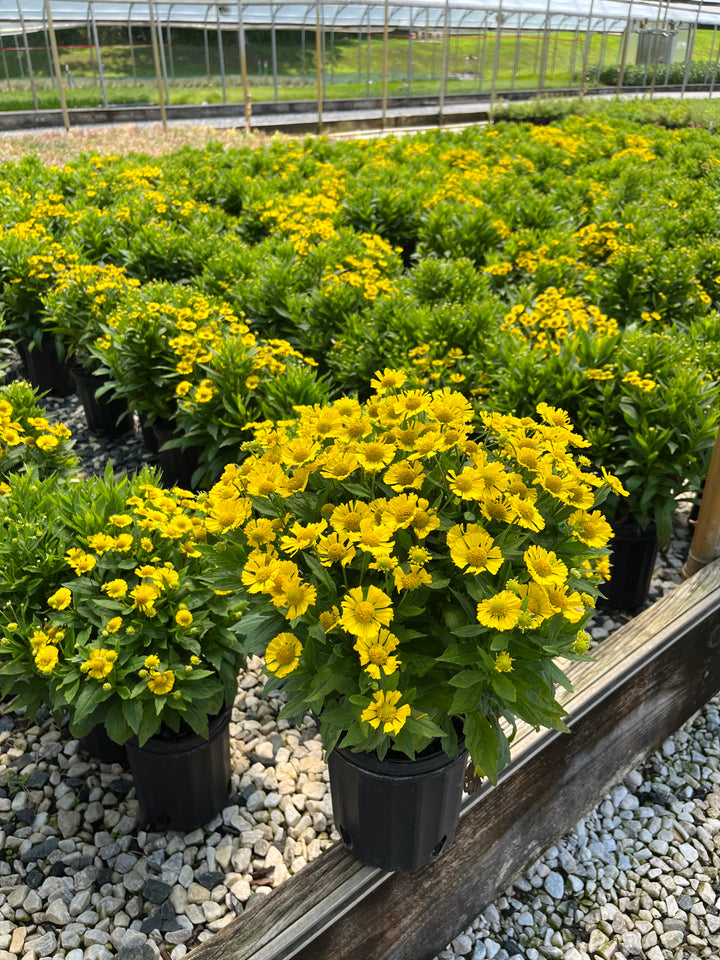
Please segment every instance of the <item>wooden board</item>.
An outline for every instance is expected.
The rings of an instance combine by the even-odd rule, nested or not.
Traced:
[[[497,787],[487,786],[465,803],[455,841],[445,857],[417,872],[394,874],[363,866],[337,845],[280,886],[261,902],[187,955],[188,960],[424,960],[429,960],[503,892],[508,885],[595,806],[603,794],[652,752],[720,688],[720,561],[714,562],[601,643],[594,663],[572,663],[567,668],[575,690],[561,698],[567,706],[572,735],[522,729],[512,748],[512,763],[502,774]]]

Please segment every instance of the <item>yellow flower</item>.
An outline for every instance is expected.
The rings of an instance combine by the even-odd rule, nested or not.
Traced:
[[[58,660],[58,649],[50,644],[45,644],[40,646],[35,655],[35,664],[38,670],[45,675],[49,675],[53,670],[57,664]]]
[[[581,655],[586,653],[590,646],[590,636],[583,630],[579,630],[573,645],[573,651],[577,654]]]
[[[374,694],[372,700],[362,713],[360,718],[362,722],[369,722],[372,727],[376,729],[383,723],[383,732],[398,734],[411,714],[411,708],[407,703],[399,707],[397,705],[402,696],[400,691],[386,691],[379,691]]]
[[[345,566],[352,561],[356,553],[356,550],[352,543],[337,533],[333,533],[329,535],[321,537],[318,541],[316,547],[321,564],[326,567],[338,562]]]
[[[122,579],[114,579],[102,585],[101,589],[112,599],[120,599],[126,596],[128,585],[126,581]]]
[[[52,608],[58,610],[66,609],[71,604],[72,596],[71,591],[67,588],[61,586],[48,600],[48,605]]]
[[[95,679],[103,679],[109,675],[112,670],[118,655],[116,651],[103,648],[94,648],[90,650],[88,659],[80,665],[80,670]]]
[[[532,545],[525,551],[524,559],[531,576],[536,583],[546,586],[560,586],[565,583],[568,572],[567,567],[556,555],[553,551],[549,551],[540,546]]]
[[[154,603],[160,594],[160,592],[154,584],[141,583],[130,592],[130,596],[134,599],[133,609],[139,609],[146,617],[153,617],[156,613]]]
[[[339,621],[340,617],[340,610],[334,605],[331,610],[321,612],[319,616],[319,622],[325,632],[327,633],[335,627]]]
[[[368,640],[358,639],[354,645],[354,649],[359,653],[361,665],[372,678],[379,680],[382,674],[390,675],[396,672],[401,662],[392,653],[398,645],[397,637],[385,629],[381,629],[377,636]]]
[[[71,548],[66,552],[65,557],[66,561],[72,568],[78,576],[90,571],[96,564],[96,558],[79,548]]]
[[[493,539],[481,526],[474,524],[468,524],[465,529],[460,525],[456,525],[449,530],[447,536],[452,560],[457,567],[472,574],[478,574],[485,571],[495,575],[503,564],[503,557],[500,548],[495,545]]]
[[[500,631],[508,630],[515,627],[520,616],[522,604],[520,598],[508,590],[503,590],[491,598],[481,601],[477,607],[477,619],[484,626]]]
[[[286,619],[293,620],[305,613],[310,606],[315,604],[317,596],[317,591],[315,586],[302,581],[299,577],[283,578],[282,591],[271,598],[274,606],[287,608]]]
[[[377,636],[381,627],[387,627],[393,618],[392,602],[390,597],[374,585],[369,585],[365,594],[362,587],[353,588],[343,597],[341,624],[346,631],[362,639],[366,639]]]
[[[36,444],[39,449],[43,451],[48,451],[57,448],[60,442],[57,437],[50,434],[46,434],[37,438]]]
[[[164,672],[151,671],[147,684],[148,687],[152,693],[159,696],[169,693],[173,688],[175,680],[175,675],[173,671],[169,669]]]
[[[302,644],[294,634],[287,632],[278,634],[268,645],[265,656],[267,670],[281,678],[293,672],[298,665],[300,656],[302,652]]]
[[[568,519],[575,535],[580,541],[591,547],[605,547],[613,535],[612,528],[600,511],[587,512],[580,510],[574,512]]]
[[[108,634],[113,634],[119,631],[121,627],[123,622],[122,617],[118,616],[109,620],[105,628]]]
[[[193,621],[192,613],[186,609],[180,609],[175,616],[175,621],[179,626],[186,627],[191,625]]]
[[[394,445],[390,443],[385,443],[378,441],[359,442],[355,447],[353,451],[357,457],[359,464],[368,472],[373,473],[378,472],[390,464],[394,458],[396,449]]]
[[[160,665],[160,658],[156,655],[148,655],[144,661],[144,667],[148,670],[156,670]]]

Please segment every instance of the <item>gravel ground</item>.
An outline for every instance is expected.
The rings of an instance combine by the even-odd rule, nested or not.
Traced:
[[[255,659],[241,676],[231,724],[232,778],[230,803],[211,823],[190,833],[156,833],[144,829],[131,778],[120,766],[102,764],[82,752],[80,744],[42,712],[34,720],[12,713],[0,719],[0,960],[110,960],[146,960],[159,955],[178,960],[337,840],[319,734],[309,716],[300,728],[278,719],[281,697],[262,698],[261,662]],[[523,957],[529,960],[632,960],[682,960],[690,956],[720,957],[720,887],[714,837],[720,833],[719,701],[715,700],[601,802],[596,809],[438,956],[438,960]],[[118,472],[153,460],[138,434],[112,440],[89,436],[77,398],[45,400],[49,415],[71,427],[85,473],[101,471],[109,458]],[[668,554],[658,560],[649,603],[678,584],[691,535],[685,514],[679,514]],[[597,643],[630,616],[602,611],[589,631]]]

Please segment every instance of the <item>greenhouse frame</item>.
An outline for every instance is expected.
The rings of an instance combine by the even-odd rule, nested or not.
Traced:
[[[264,73],[276,103],[283,78],[279,67],[278,36],[290,30],[300,37],[303,64],[314,61],[313,73],[295,82],[313,86],[320,119],[323,101],[332,99],[327,85],[334,82],[335,45],[357,35],[357,80],[364,80],[367,96],[381,88],[384,111],[392,82],[402,81],[406,95],[414,94],[419,72],[413,57],[420,44],[433,44],[430,80],[436,82],[440,108],[454,81],[457,90],[494,99],[504,91],[534,96],[551,92],[582,93],[611,86],[620,94],[631,69],[643,67],[635,92],[673,87],[682,97],[688,89],[713,93],[720,66],[720,3],[697,0],[669,2],[649,0],[415,0],[358,3],[233,0],[218,3],[121,0],[0,0],[0,67],[11,90],[11,65],[31,88],[36,111],[40,107],[36,88],[40,85],[30,48],[37,54],[38,34],[44,37],[47,82],[56,89],[67,127],[69,123],[64,88],[73,84],[69,68],[62,69],[56,33],[72,29],[85,31],[93,71],[105,108],[109,102],[100,33],[111,28],[124,37],[132,74],[137,81],[137,30],[149,31],[152,44],[154,75],[163,122],[175,77],[174,45],[181,30],[202,33],[206,77],[217,76],[224,104],[234,100],[228,92],[234,74],[248,122],[252,87]],[[250,63],[247,44],[262,30],[269,35],[268,57]],[[567,83],[553,82],[549,74],[554,67],[560,38],[567,53]],[[371,70],[371,40],[383,42],[380,69]],[[404,39],[402,56],[389,63],[389,37]],[[532,78],[523,75],[531,39]],[[504,84],[500,83],[502,51],[509,63]],[[700,34],[704,40],[701,64],[695,42]],[[228,64],[230,42],[235,70]],[[611,64],[612,82],[607,81],[607,64]],[[458,63],[461,40],[464,54]],[[217,65],[211,70],[211,53]]]

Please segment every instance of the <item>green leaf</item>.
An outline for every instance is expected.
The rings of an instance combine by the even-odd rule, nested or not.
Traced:
[[[515,687],[510,677],[501,673],[495,673],[490,678],[491,685],[496,694],[503,700],[509,702],[515,702],[516,698],[516,692]]]

